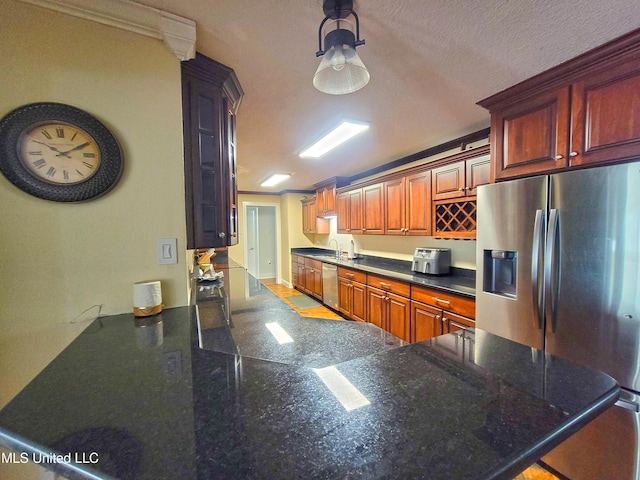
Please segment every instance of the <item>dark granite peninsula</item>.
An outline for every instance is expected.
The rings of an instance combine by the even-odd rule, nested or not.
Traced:
[[[169,309],[142,322],[127,314],[100,318],[93,323],[0,412],[0,443],[37,461],[54,452],[60,456],[43,466],[74,478],[161,479],[191,478],[206,479],[330,479],[341,478],[510,479],[616,401],[619,388],[612,378],[478,330],[456,332],[409,346],[368,324],[302,318],[241,268],[225,268],[223,281],[194,286],[197,306]],[[278,341],[271,331],[288,334]]]

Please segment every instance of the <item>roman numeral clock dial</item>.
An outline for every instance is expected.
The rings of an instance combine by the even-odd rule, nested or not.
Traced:
[[[81,202],[101,196],[111,190],[119,182],[124,166],[122,151],[115,137],[107,127],[91,114],[70,105],[54,103],[36,103],[19,107],[0,120],[0,170],[10,182],[29,194],[48,200],[63,202]]]
[[[19,155],[25,167],[34,175],[48,182],[56,184],[73,184],[85,181],[96,173],[100,165],[100,151],[96,141],[85,131],[74,126],[62,123],[50,123],[35,126],[25,132],[22,136],[19,147]]]

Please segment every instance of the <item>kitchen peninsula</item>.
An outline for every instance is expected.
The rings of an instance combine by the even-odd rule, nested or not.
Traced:
[[[167,309],[157,316],[139,320],[128,314],[98,318],[0,412],[0,443],[16,451],[16,459],[54,453],[71,454],[77,463],[53,462],[43,466],[75,478],[161,479],[186,478],[231,478],[254,479],[299,478],[397,478],[466,479],[511,478],[615,402],[619,387],[610,377],[478,330],[461,331],[409,345],[368,323],[303,318],[239,266],[232,263],[215,267],[225,273],[222,281],[193,284],[194,306]],[[289,336],[277,340],[269,331],[283,331]]]

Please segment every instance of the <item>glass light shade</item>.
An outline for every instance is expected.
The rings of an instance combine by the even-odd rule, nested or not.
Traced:
[[[370,75],[354,48],[346,44],[339,44],[333,46],[324,54],[313,79],[313,85],[320,91],[324,93],[338,95],[352,93],[364,87],[369,81]]]

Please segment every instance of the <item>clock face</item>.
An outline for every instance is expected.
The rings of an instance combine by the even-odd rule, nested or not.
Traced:
[[[101,196],[113,189],[120,179],[124,165],[123,155],[118,141],[108,128],[94,116],[76,107],[58,103],[45,102],[25,105],[10,112],[0,120],[0,172],[13,184],[28,194],[47,200],[62,202],[81,202],[91,200]]]
[[[86,181],[94,175],[98,170],[101,160],[100,150],[94,138],[81,128],[62,122],[51,122],[33,125],[21,135],[18,144],[18,151],[19,159],[29,172],[38,178],[54,184],[75,184]]]

